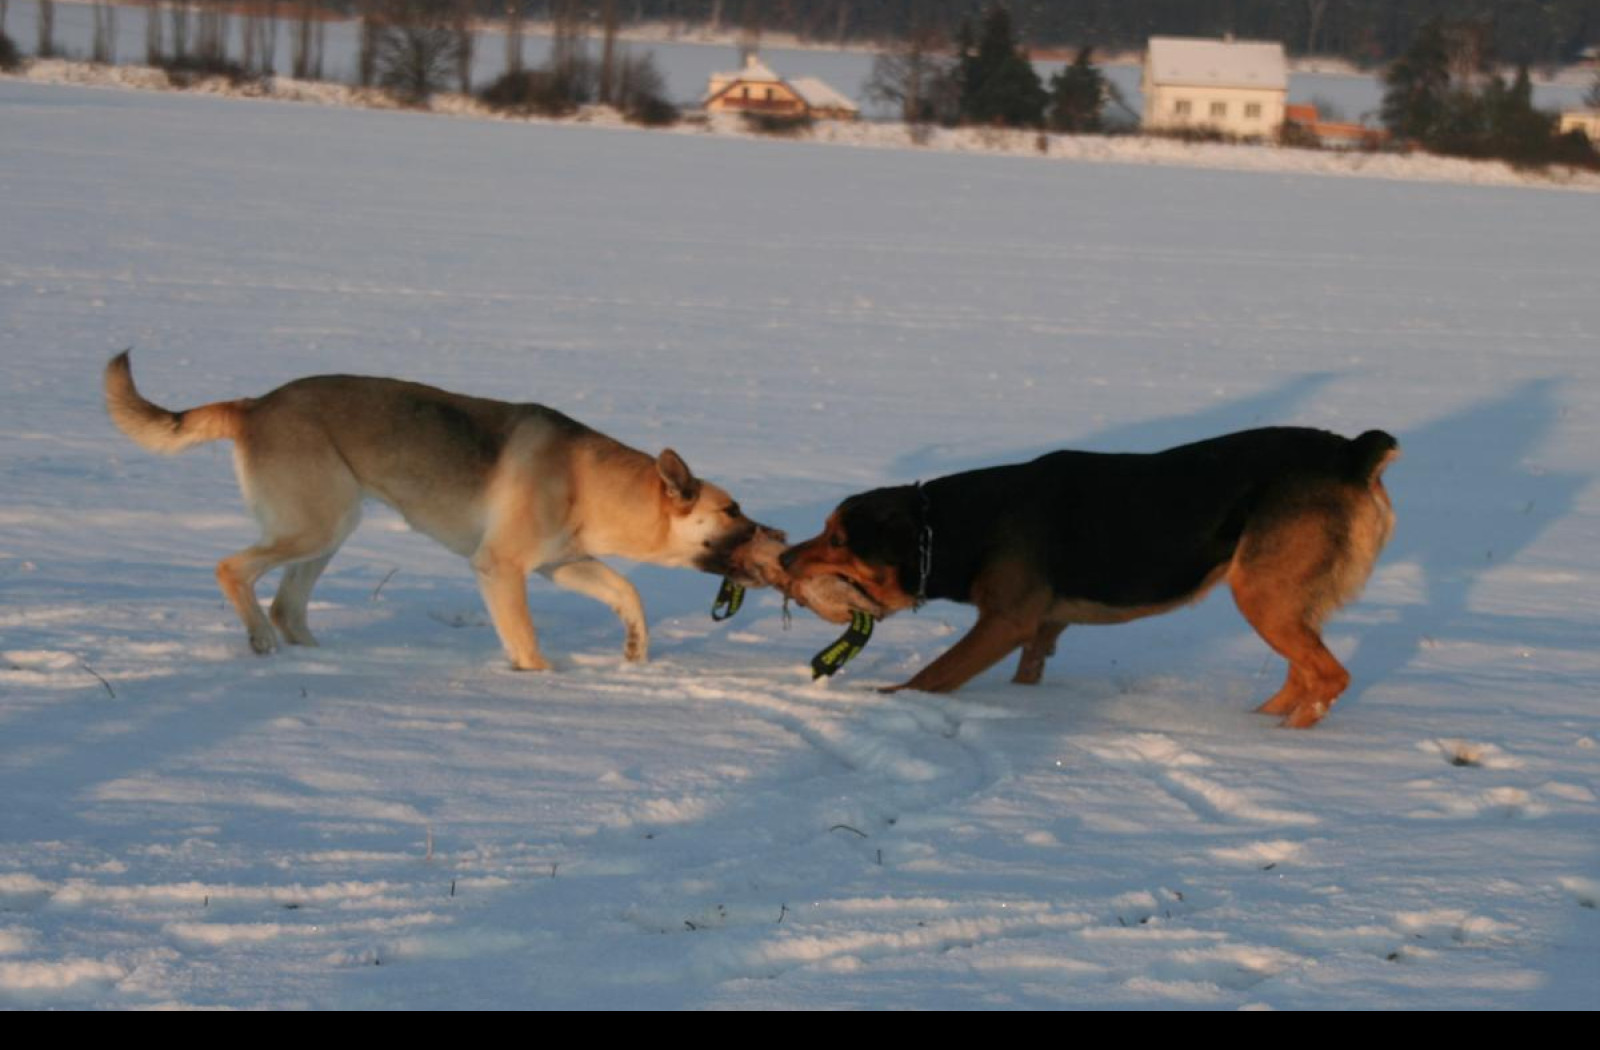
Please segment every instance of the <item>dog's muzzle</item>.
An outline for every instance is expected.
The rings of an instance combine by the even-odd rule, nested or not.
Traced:
[[[781,531],[756,522],[717,543],[696,562],[696,567],[704,571],[729,577],[746,586],[783,586],[787,579],[787,574],[780,564],[780,557],[787,545],[787,536]]]

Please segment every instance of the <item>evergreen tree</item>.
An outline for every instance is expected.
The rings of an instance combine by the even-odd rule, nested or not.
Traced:
[[[1078,52],[1072,64],[1051,78],[1050,126],[1057,130],[1072,132],[1099,132],[1103,127],[1102,110],[1107,97],[1107,80],[1099,69],[1092,64],[1092,47],[1083,47]]]
[[[1009,12],[1003,5],[995,4],[985,13],[981,35],[974,50],[970,48],[971,32],[963,26],[963,46],[960,65],[961,115],[966,122],[1016,127],[1037,127],[1042,125],[1049,97],[1029,59],[1017,46]]]
[[[1436,135],[1447,118],[1450,90],[1450,55],[1442,24],[1435,20],[1425,25],[1408,50],[1388,68],[1383,77],[1386,86],[1381,112],[1384,125],[1398,138],[1427,141]]]
[[[1521,65],[1514,81],[1508,88],[1497,76],[1486,93],[1487,153],[1517,162],[1535,162],[1549,158],[1557,121],[1552,116],[1535,108],[1532,99],[1532,87],[1528,67]]]

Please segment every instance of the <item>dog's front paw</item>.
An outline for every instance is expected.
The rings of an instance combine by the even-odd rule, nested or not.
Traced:
[[[1309,728],[1319,723],[1329,710],[1329,704],[1318,701],[1307,701],[1296,707],[1284,720],[1282,724],[1287,728],[1304,729]]]
[[[276,633],[270,625],[261,625],[248,629],[249,641],[252,651],[258,655],[268,655],[276,651],[278,647],[278,641]]]
[[[626,661],[632,663],[643,663],[648,662],[649,639],[646,631],[629,629],[623,650],[623,654]]]

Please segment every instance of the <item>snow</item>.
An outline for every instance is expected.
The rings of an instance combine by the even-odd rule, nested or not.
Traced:
[[[1600,656],[1600,458],[1594,198],[1536,185],[1480,186],[890,149],[514,122],[8,81],[0,84],[0,582],[0,1005],[28,1008],[1595,1008],[1600,981]],[[971,611],[944,602],[888,621],[839,677],[813,685],[804,665],[838,630],[757,591],[728,625],[712,624],[713,577],[631,565],[654,632],[651,664],[626,665],[610,610],[534,581],[532,603],[553,673],[508,671],[465,564],[376,508],[334,562],[311,607],[323,648],[255,658],[213,582],[214,561],[253,539],[223,445],[164,460],[136,450],[103,417],[98,370],[128,345],[143,389],[174,408],[263,392],[300,374],[393,374],[487,396],[544,401],[642,448],[675,447],[761,519],[806,537],[848,492],[1069,447],[1145,450],[1268,422],[1393,431],[1405,450],[1388,475],[1400,526],[1367,592],[1328,631],[1356,684],[1321,727],[1297,734],[1251,713],[1283,671],[1224,598],[1130,626],[1070,629],[1038,688],[1012,687],[1000,667],[953,697],[879,695],[960,637]]]
[[[1151,37],[1148,44],[1148,60],[1151,76],[1157,83],[1172,85],[1237,88],[1267,88],[1286,90],[1290,78],[1282,43],[1169,37]]]
[[[1546,170],[1523,170],[1502,162],[1470,160],[1426,154],[1368,153],[1363,151],[1286,149],[1275,146],[1181,141],[1167,137],[1075,135],[989,127],[909,127],[900,123],[824,120],[795,135],[812,142],[880,149],[999,154],[1072,162],[1215,168],[1224,170],[1310,174],[1486,185],[1546,187],[1600,191],[1600,174],[1557,166]],[[201,94],[359,108],[397,109],[401,106],[385,92],[324,81],[302,81],[277,76],[268,87],[254,81],[238,86],[216,77],[182,90]],[[144,90],[172,90],[160,71],[138,66],[103,66],[55,59],[33,62],[21,77],[29,82]],[[470,119],[541,123],[540,119],[500,114],[471,97],[442,92],[431,99],[429,113]],[[661,133],[751,138],[759,136],[738,113],[716,113],[701,121],[687,121]],[[624,129],[625,121],[610,107],[587,106],[573,118],[579,123]]]

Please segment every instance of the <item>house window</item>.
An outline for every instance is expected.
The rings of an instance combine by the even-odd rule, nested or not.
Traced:
[[[1180,117],[1187,117],[1191,115],[1192,111],[1192,103],[1188,100],[1180,100],[1175,101],[1175,114]]]
[[[1215,119],[1227,118],[1227,102],[1212,102],[1210,105],[1210,116]]]
[[[1262,115],[1261,103],[1249,103],[1245,105],[1244,114],[1247,119],[1255,120],[1259,120]]]

